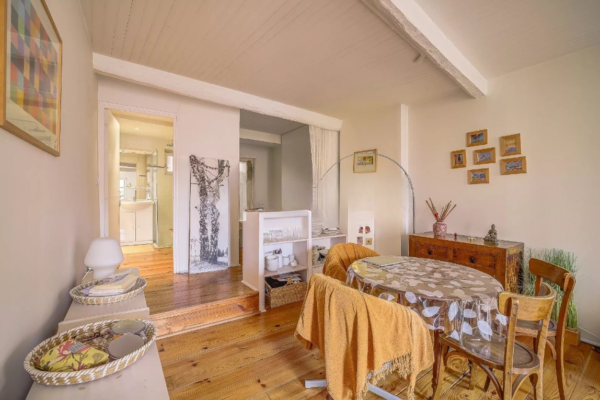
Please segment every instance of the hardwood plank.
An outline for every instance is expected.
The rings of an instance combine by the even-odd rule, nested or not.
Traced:
[[[572,400],[600,400],[600,353],[598,348],[594,348],[589,354],[585,363],[584,368],[570,398]],[[585,344],[583,342],[580,346]]]

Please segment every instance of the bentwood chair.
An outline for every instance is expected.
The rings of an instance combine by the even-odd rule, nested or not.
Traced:
[[[324,274],[345,283],[347,276],[346,272],[349,267],[354,261],[368,257],[375,257],[380,255],[378,253],[365,247],[351,243],[342,243],[333,246],[329,251],[326,258],[323,270],[323,274]]]
[[[544,280],[554,283],[560,287],[564,293],[562,299],[558,316],[557,321],[550,320],[545,344],[550,348],[553,359],[556,360],[556,368],[560,400],[565,400],[564,352],[564,339],[567,316],[568,306],[571,299],[576,282],[571,272],[564,269],[553,264],[536,259],[531,259],[529,265],[530,271],[536,276],[535,289],[535,295],[538,296]],[[540,324],[535,322],[518,320],[516,336],[527,336],[536,338],[541,328]],[[554,345],[549,338],[554,338]],[[534,338],[534,347],[537,345]]]
[[[500,293],[498,301],[498,311],[508,317],[506,328],[506,337],[501,337],[494,334],[491,341],[484,341],[465,336],[460,341],[435,331],[437,349],[445,366],[449,358],[457,356],[465,358],[471,363],[482,369],[487,375],[484,391],[489,389],[490,382],[494,384],[500,398],[504,400],[510,400],[519,389],[525,378],[529,378],[533,385],[534,399],[543,399],[543,363],[545,346],[537,346],[535,352],[515,340],[518,320],[541,322],[541,328],[537,334],[537,343],[545,343],[551,312],[556,295],[555,291],[547,283],[541,283],[540,296],[530,297],[507,292]],[[433,399],[438,400],[441,394],[445,368],[438,363],[438,371],[434,371],[440,384],[436,386]],[[494,374],[494,370],[500,370],[503,374],[503,379],[501,384]]]

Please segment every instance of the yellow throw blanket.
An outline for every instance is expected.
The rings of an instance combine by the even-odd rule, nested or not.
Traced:
[[[374,385],[390,373],[397,372],[403,378],[409,378],[408,399],[413,400],[417,375],[433,363],[434,355],[429,331],[420,317],[414,311],[393,302],[386,301],[345,286],[335,279],[319,274],[314,274],[310,281],[302,312],[296,329],[295,336],[307,350],[318,347],[325,361],[328,393],[336,400],[354,399],[361,400],[368,390],[369,383]]]
[[[347,270],[354,261],[368,257],[380,256],[378,253],[365,247],[351,243],[342,243],[333,246],[329,251],[326,258],[323,270],[323,274],[331,277],[345,283],[347,276]]]

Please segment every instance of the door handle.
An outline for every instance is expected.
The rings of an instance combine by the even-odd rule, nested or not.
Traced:
[[[433,250],[432,249],[428,249],[427,253],[429,254],[427,255],[432,255],[433,254]]]
[[[475,263],[476,259],[474,256],[471,256],[470,259],[471,263]]]

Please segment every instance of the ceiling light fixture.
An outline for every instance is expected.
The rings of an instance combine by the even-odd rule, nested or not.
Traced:
[[[135,127],[135,130],[139,130],[139,127]]]

